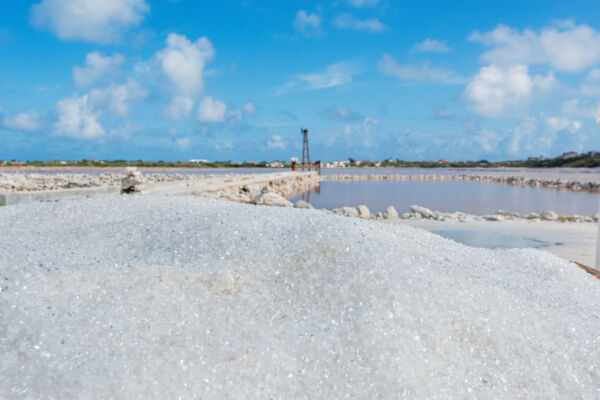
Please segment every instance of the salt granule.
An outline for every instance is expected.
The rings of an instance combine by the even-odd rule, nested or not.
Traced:
[[[600,282],[575,266],[539,250],[491,250],[471,248],[407,226],[344,218],[311,210],[260,207],[192,197],[144,196],[112,196],[0,208],[0,399],[151,398],[567,398],[600,398]]]

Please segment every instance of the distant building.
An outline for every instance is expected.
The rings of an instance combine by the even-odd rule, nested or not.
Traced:
[[[269,166],[275,168],[280,168],[284,166],[283,163],[279,162],[280,161],[276,161],[271,163],[270,162]]]
[[[205,159],[190,159],[189,162],[192,163],[200,163],[198,164],[204,163],[202,164],[210,163],[210,161]]]
[[[7,165],[7,161],[3,160],[1,160],[0,163],[0,165]]]
[[[572,152],[566,152],[562,154],[562,158],[564,159],[573,158],[578,156],[578,153],[576,152],[570,151]]]
[[[439,163],[444,164],[450,164],[450,161],[448,160],[440,160]]]
[[[527,161],[540,161],[540,157],[536,157],[532,156],[533,157],[528,157]]]
[[[588,156],[593,157],[598,155],[598,152],[596,151],[591,151],[587,153]]]
[[[254,161],[245,161],[244,164],[249,165],[255,165],[258,163]]]

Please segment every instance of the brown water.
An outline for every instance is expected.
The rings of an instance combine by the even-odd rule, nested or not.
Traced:
[[[320,185],[305,193],[290,200],[294,202],[304,197],[316,208],[332,209],[347,206],[367,205],[372,212],[384,211],[389,205],[393,205],[400,213],[408,212],[411,205],[415,204],[443,212],[459,211],[479,215],[492,214],[499,209],[518,212],[523,215],[533,212],[554,211],[561,215],[589,215],[598,213],[600,195],[584,192],[516,186],[505,184],[471,181],[450,180],[446,181],[323,181]]]

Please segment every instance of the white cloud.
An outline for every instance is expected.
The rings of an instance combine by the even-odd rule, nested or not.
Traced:
[[[301,80],[307,83],[310,89],[321,89],[344,85],[351,82],[354,75],[360,73],[359,69],[349,62],[341,62],[328,66],[324,72],[311,74],[298,75],[297,77]]]
[[[596,97],[600,96],[600,68],[595,68],[590,71],[582,82],[581,81],[580,88],[581,94],[585,96]]]
[[[77,86],[83,87],[92,85],[99,80],[108,75],[112,75],[124,63],[125,59],[121,54],[116,53],[112,56],[102,56],[99,52],[96,51],[86,54],[86,59],[85,66],[81,67],[74,66],[73,71],[73,80]]]
[[[452,71],[446,70],[444,69],[432,68],[427,64],[399,64],[391,54],[384,54],[378,65],[380,72],[388,76],[392,76],[405,81],[435,81],[447,84],[461,84],[465,82],[465,78],[464,78]]]
[[[546,126],[550,129],[551,132],[558,132],[563,130],[567,130],[568,132],[573,134],[580,130],[583,124],[579,121],[570,119],[565,117],[557,116],[552,116],[545,119]]]
[[[252,102],[248,102],[243,105],[243,110],[246,115],[251,115],[255,114],[256,110],[256,105]]]
[[[282,137],[278,135],[273,135],[270,140],[267,141],[267,148],[273,150],[283,150],[287,147],[287,143],[283,141]]]
[[[163,116],[166,118],[176,120],[183,119],[188,117],[193,108],[193,99],[188,97],[180,96],[175,96],[169,103],[163,111]]]
[[[227,107],[225,103],[220,100],[215,100],[212,96],[208,96],[203,98],[200,102],[198,109],[198,119],[203,122],[224,122],[227,112]]]
[[[183,150],[188,148],[190,145],[190,138],[178,138],[180,139],[176,139],[176,144],[179,148]]]
[[[167,130],[168,134],[172,136],[176,136],[177,135],[179,131],[177,127],[175,126],[169,126]]]
[[[376,146],[378,141],[377,134],[379,120],[371,117],[366,117],[360,124],[345,125],[343,133],[344,133],[344,144],[348,146],[354,146],[371,147]]]
[[[562,114],[569,117],[581,119],[586,120],[595,120],[597,112],[596,105],[588,101],[582,101],[578,99],[572,99],[565,101],[562,105]]]
[[[322,21],[321,17],[316,13],[308,13],[304,10],[299,10],[296,14],[293,24],[295,29],[299,32],[304,33],[318,32]]]
[[[209,39],[205,37],[201,37],[193,43],[184,36],[173,33],[168,35],[166,42],[167,47],[156,54],[156,57],[160,64],[163,72],[174,86],[176,92],[183,95],[191,96],[195,94],[203,88],[203,72],[206,64],[214,57],[215,51]]]
[[[131,79],[129,79],[124,85],[111,85],[110,87],[102,89],[93,89],[89,95],[89,100],[91,105],[98,109],[105,109],[112,113],[122,116],[126,116],[129,115],[131,102],[142,100],[147,97],[148,93],[139,83]]]
[[[600,62],[600,33],[586,25],[576,25],[570,21],[564,21],[553,26],[545,28],[538,32],[528,29],[522,31],[503,25],[499,25],[493,30],[485,33],[475,32],[468,36],[470,40],[482,43],[491,48],[481,56],[484,61],[497,64],[548,64],[560,71],[580,71]]]
[[[79,97],[66,98],[58,102],[56,106],[58,115],[58,120],[54,125],[54,130],[57,135],[80,139],[91,139],[104,136],[105,132],[98,120],[99,113],[88,103],[88,95]]]
[[[361,30],[370,32],[371,33],[377,33],[385,31],[385,25],[376,18],[363,19],[363,20],[357,18],[350,14],[346,13],[341,15],[337,16],[333,19],[333,25],[341,29]]]
[[[478,114],[486,117],[495,118],[505,116],[508,112],[518,114],[526,111],[522,108],[527,106],[531,100],[535,90],[547,90],[553,87],[556,81],[552,72],[545,76],[530,76],[526,65],[514,65],[506,67],[490,65],[482,68],[467,86],[463,94]]]
[[[436,39],[427,38],[422,42],[418,43],[414,46],[413,51],[417,52],[430,53],[445,53],[453,51],[444,41],[440,41]]]
[[[350,5],[357,7],[371,7],[377,5],[379,2],[379,0],[347,0]]]
[[[354,121],[359,120],[363,117],[359,113],[345,106],[338,106],[336,107],[332,107],[321,111],[320,114],[323,118],[334,120],[349,121]]]
[[[5,118],[3,120],[3,124],[5,128],[13,130],[29,132],[40,130],[42,126],[41,116],[39,112],[34,110],[27,112],[21,112]]]
[[[32,6],[32,24],[38,28],[47,29],[62,39],[74,39],[106,43],[117,41],[125,30],[130,27],[139,25],[150,8],[144,0],[44,0]]]

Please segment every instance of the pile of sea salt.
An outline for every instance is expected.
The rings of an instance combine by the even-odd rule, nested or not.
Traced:
[[[578,268],[547,253],[535,250],[489,250],[470,248],[410,227],[340,217],[311,210],[269,208],[191,197],[136,196],[111,197],[13,206],[0,208],[0,398],[136,398],[600,398],[600,282]]]

